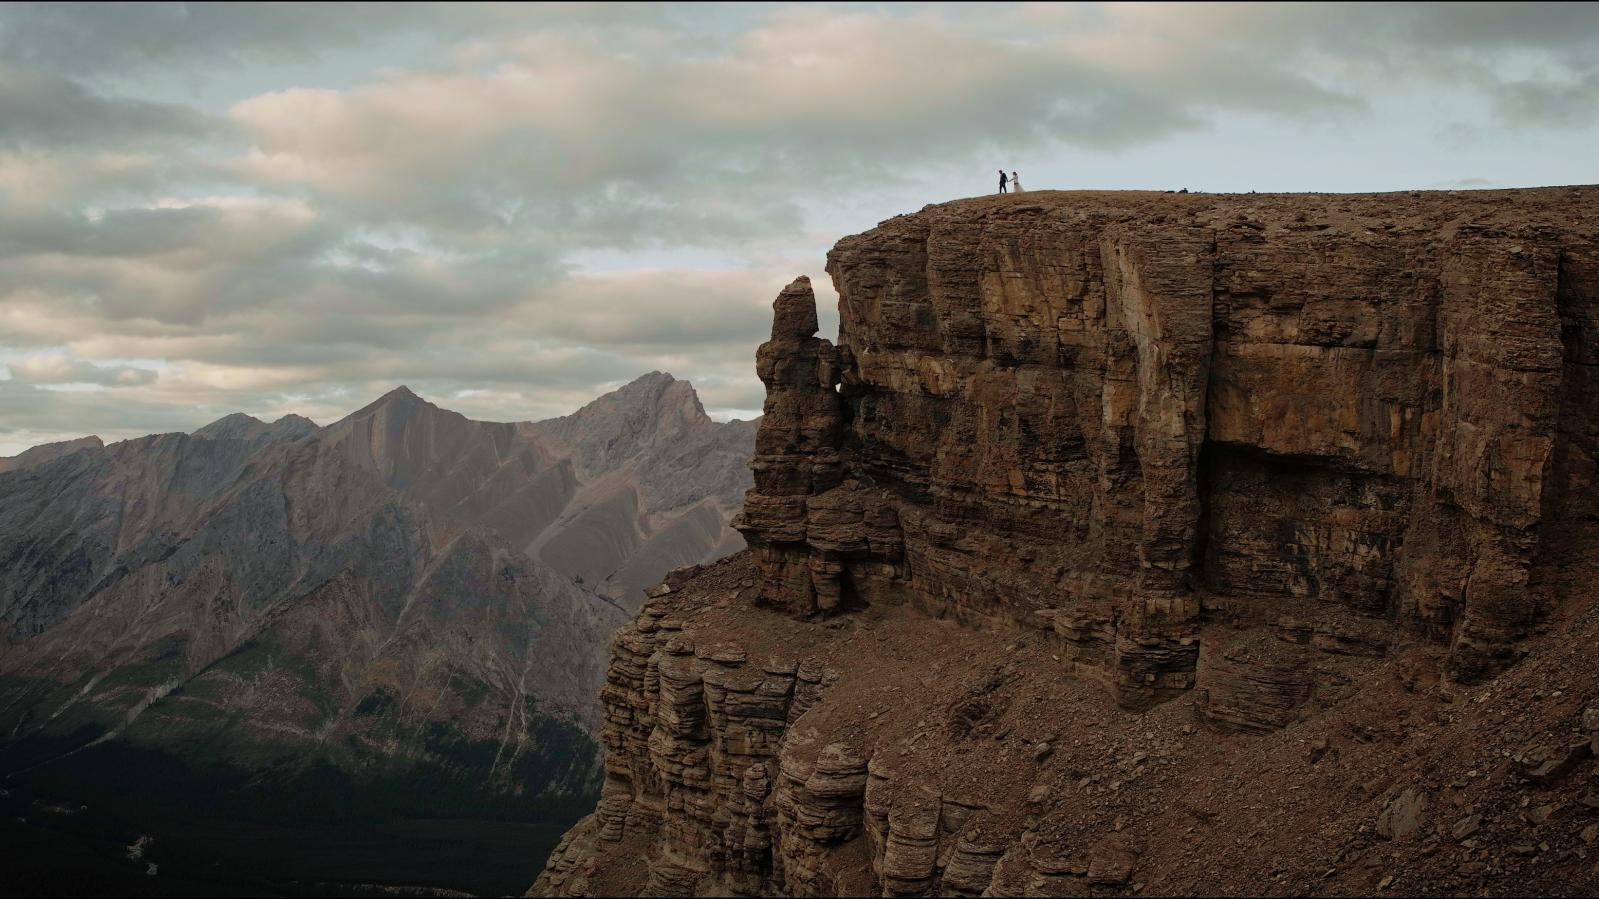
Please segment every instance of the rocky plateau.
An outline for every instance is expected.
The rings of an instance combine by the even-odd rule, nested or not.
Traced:
[[[565,836],[529,895],[1146,895],[1593,894],[1599,883],[1599,672],[1588,657],[1599,633],[1599,187],[1364,195],[1234,195],[1036,192],[934,205],[839,242],[827,258],[841,313],[837,342],[819,338],[814,295],[803,277],[781,291],[756,366],[768,391],[739,528],[749,551],[673,573],[613,641],[602,697],[605,784],[596,811]]]

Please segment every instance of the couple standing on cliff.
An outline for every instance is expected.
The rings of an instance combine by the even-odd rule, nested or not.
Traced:
[[[1007,192],[1007,183],[1009,184],[1011,192],[1018,193],[1023,192],[1017,175],[1014,171],[1010,174],[1008,183],[1006,174],[1002,168],[999,172],[999,193],[1003,194]]]

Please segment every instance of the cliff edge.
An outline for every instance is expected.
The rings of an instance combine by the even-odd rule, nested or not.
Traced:
[[[1032,193],[932,206],[838,243],[827,265],[841,300],[838,344],[818,338],[814,298],[804,278],[784,289],[756,366],[769,392],[739,527],[751,551],[670,584],[615,641],[605,692],[606,788],[598,809],[555,852],[534,893],[1004,895],[1110,892],[1590,892],[1598,884],[1587,848],[1599,838],[1591,758],[1599,740],[1599,678],[1581,658],[1596,635],[1599,499],[1592,490],[1599,429],[1599,187],[1438,194],[1205,196],[1144,193]]]

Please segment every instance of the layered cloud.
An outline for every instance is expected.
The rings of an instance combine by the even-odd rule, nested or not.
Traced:
[[[9,364],[12,379],[31,384],[76,384],[125,387],[147,385],[156,381],[156,372],[152,369],[129,366],[98,365],[70,357],[58,352],[25,357]]]
[[[899,212],[986,189],[994,167],[1020,168],[1029,185],[1340,189],[1584,180],[1599,89],[1599,9],[1590,5],[1430,6],[1080,4],[954,7],[584,5],[11,4],[0,9],[0,455],[45,439],[191,428],[228,411],[335,418],[400,382],[468,414],[508,420],[558,414],[650,368],[693,379],[713,413],[750,415],[761,403],[750,360],[766,332],[771,296],[796,273],[825,286],[822,255],[832,240]]]
[[[205,137],[215,126],[209,116],[179,104],[103,96],[64,76],[0,63],[0,147],[9,149],[70,148],[80,145],[132,147],[168,144]]]

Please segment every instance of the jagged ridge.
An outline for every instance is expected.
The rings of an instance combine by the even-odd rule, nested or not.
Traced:
[[[673,422],[691,408],[693,429],[614,426],[644,441],[590,465],[578,464],[574,448],[545,434],[565,422],[479,423],[428,402],[403,386],[324,429],[293,415],[268,424],[246,415],[230,415],[195,432],[76,447],[0,475],[0,767],[12,789],[77,769],[85,784],[163,753],[161,772],[125,791],[154,790],[172,773],[238,769],[252,809],[279,809],[298,776],[322,777],[319,795],[344,795],[327,785],[327,766],[358,785],[389,814],[512,814],[564,824],[597,787],[596,706],[607,637],[644,599],[641,587],[675,566],[715,557],[737,547],[729,505],[750,482],[742,461],[751,447],[754,423],[717,424],[704,417],[690,384],[656,372],[589,407],[581,433],[605,429],[618,408]],[[630,535],[586,557],[614,578],[582,579],[578,560],[542,549],[588,521]],[[661,502],[641,481],[705,484],[707,496]],[[600,489],[631,502],[623,514],[585,504]],[[206,802],[232,801],[208,789]]]

